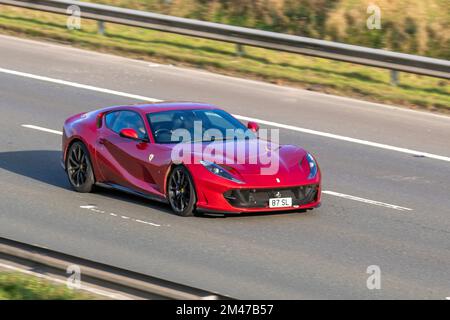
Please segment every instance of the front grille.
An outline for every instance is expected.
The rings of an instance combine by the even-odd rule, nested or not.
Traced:
[[[288,197],[292,198],[292,202],[293,206],[297,205],[300,206],[315,202],[317,198],[319,187],[318,185],[304,185],[306,186],[301,186],[286,188],[262,189],[237,189],[229,190],[224,193],[224,197],[232,206],[242,208],[265,208],[269,206],[269,198],[284,198]]]

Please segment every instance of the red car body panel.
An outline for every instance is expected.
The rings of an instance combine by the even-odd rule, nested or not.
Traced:
[[[109,107],[95,111],[75,115],[67,119],[64,124],[62,143],[62,166],[66,163],[67,150],[73,141],[80,140],[85,144],[89,152],[95,177],[97,183],[113,186],[166,202],[166,181],[171,168],[174,164],[171,158],[172,150],[176,144],[156,144],[150,127],[145,114],[170,110],[180,110],[219,109],[211,105],[192,103],[164,103]],[[235,213],[247,212],[280,211],[306,209],[319,207],[321,199],[321,173],[319,168],[316,176],[312,180],[308,179],[309,165],[299,161],[306,156],[306,151],[296,146],[271,144],[270,149],[278,148],[279,168],[275,175],[260,175],[260,168],[265,165],[256,160],[248,161],[252,155],[248,155],[244,164],[236,164],[237,159],[231,158],[225,165],[245,184],[240,184],[213,174],[197,161],[190,164],[184,164],[192,176],[197,196],[196,208],[201,211]],[[224,193],[230,190],[243,189],[266,189],[295,187],[313,185],[317,187],[318,191],[314,201],[307,204],[288,208],[272,208],[266,207],[251,208],[235,207],[224,197]],[[130,110],[140,114],[145,124],[145,128],[149,136],[149,142],[136,141],[122,137],[105,126],[103,118],[105,114],[118,110]],[[245,142],[216,142],[224,144],[224,151],[227,143],[235,143],[237,148],[245,148],[250,146],[245,143],[257,143],[254,141]],[[197,151],[205,149],[205,143],[197,147]],[[198,156],[201,161],[201,156],[192,151],[192,157]]]

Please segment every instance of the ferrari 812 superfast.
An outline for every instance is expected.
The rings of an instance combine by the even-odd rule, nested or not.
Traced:
[[[208,104],[180,102],[162,102],[149,104],[116,106],[75,115],[67,119],[64,124],[62,146],[62,165],[74,190],[81,192],[90,192],[97,186],[112,188],[139,195],[150,199],[167,203],[177,215],[188,216],[196,212],[231,214],[249,212],[268,212],[313,209],[321,204],[321,173],[314,156],[302,148],[294,145],[282,145],[262,133],[257,123],[251,122],[245,125],[224,110]]]

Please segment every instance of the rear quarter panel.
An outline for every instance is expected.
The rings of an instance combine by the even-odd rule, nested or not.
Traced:
[[[95,145],[97,137],[97,127],[96,120],[98,112],[90,112],[88,113],[80,113],[70,117],[64,122],[62,140],[62,160],[64,167],[66,162],[68,150],[72,143],[77,140],[83,142],[88,149],[93,167],[95,176],[98,177],[98,170],[95,158]]]

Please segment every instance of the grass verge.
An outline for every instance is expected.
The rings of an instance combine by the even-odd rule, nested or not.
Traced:
[[[96,298],[94,296],[69,289],[62,285],[56,285],[48,281],[36,277],[25,275],[20,273],[0,272],[0,300],[91,300]]]
[[[235,45],[226,43],[112,24],[106,24],[106,35],[98,35],[96,21],[82,20],[81,30],[67,30],[66,25],[66,17],[58,15],[0,5],[0,33],[54,41],[82,48],[111,53],[138,59],[195,67],[219,73],[261,80],[278,84],[293,86],[326,93],[352,97],[365,100],[441,112],[450,114],[450,81],[404,73],[400,73],[400,83],[397,87],[390,84],[389,71],[381,69],[275,51],[245,46],[245,55],[241,57],[235,56]]]

